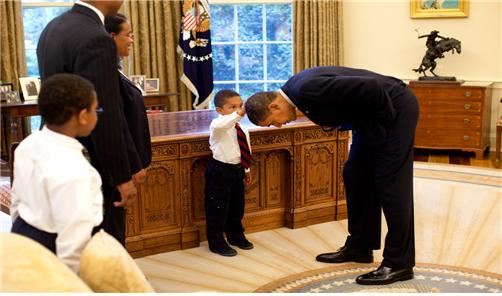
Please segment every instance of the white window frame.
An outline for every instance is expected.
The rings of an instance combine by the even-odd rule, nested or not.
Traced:
[[[264,5],[262,21],[263,21],[262,32],[265,40],[259,41],[224,41],[218,42],[212,41],[212,45],[234,45],[235,64],[236,68],[235,73],[234,80],[214,80],[213,84],[235,84],[237,92],[240,92],[240,84],[246,84],[259,83],[264,85],[264,91],[272,91],[268,88],[268,84],[275,83],[284,83],[288,79],[280,80],[267,80],[268,76],[267,47],[268,44],[290,44],[292,48],[291,63],[292,66],[294,61],[293,46],[293,35],[290,41],[268,41],[266,38],[266,4],[292,4],[292,0],[235,0],[231,1],[225,0],[211,0],[212,5],[224,4],[222,5],[237,5],[260,4]],[[264,80],[239,80],[239,44],[263,44],[263,74]],[[237,35],[238,22],[237,9],[234,8],[234,19],[237,21],[234,33],[234,40],[238,40]]]

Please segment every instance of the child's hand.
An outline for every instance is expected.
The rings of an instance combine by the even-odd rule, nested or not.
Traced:
[[[247,189],[250,185],[252,180],[251,179],[251,174],[252,173],[249,172],[245,173],[244,182],[244,184]]]
[[[241,109],[238,111],[237,112],[238,115],[242,117],[246,114],[245,105],[243,105]]]

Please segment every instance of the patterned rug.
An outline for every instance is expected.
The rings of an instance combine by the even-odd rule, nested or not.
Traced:
[[[502,293],[502,275],[476,270],[450,266],[427,264],[418,264],[414,269],[414,279],[381,286],[366,286],[355,284],[355,278],[359,275],[369,272],[379,265],[348,264],[325,268],[293,275],[273,282],[259,288],[254,292],[311,293],[349,293],[353,292],[362,293],[447,293],[451,292],[474,293]]]

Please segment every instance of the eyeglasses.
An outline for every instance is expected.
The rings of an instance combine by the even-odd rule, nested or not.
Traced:
[[[97,107],[95,111],[97,115],[100,115],[104,113],[104,109],[101,107]]]

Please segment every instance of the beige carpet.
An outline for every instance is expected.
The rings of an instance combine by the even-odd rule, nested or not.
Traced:
[[[502,170],[483,169],[453,165],[438,165],[423,163],[415,163],[415,218],[417,275],[421,266],[439,265],[454,271],[474,270],[480,274],[488,273],[496,277],[495,288],[501,284],[502,266]],[[239,254],[235,257],[223,257],[212,253],[208,250],[206,241],[200,247],[149,256],[135,260],[157,292],[252,292],[265,286],[272,290],[278,287],[287,279],[295,279],[319,270],[337,268],[337,266],[318,262],[314,259],[317,254],[336,250],[344,243],[347,232],[347,220],[314,225],[298,229],[290,229],[284,228],[249,234],[248,238],[255,244],[255,249],[247,251],[238,250]],[[355,272],[345,279],[349,281],[374,266],[370,264],[359,264],[363,269]],[[374,252],[376,261],[382,261],[381,250]],[[405,288],[422,292],[430,288]],[[478,292],[487,292],[495,287],[491,287]],[[385,221],[383,222],[384,234],[386,231]]]

